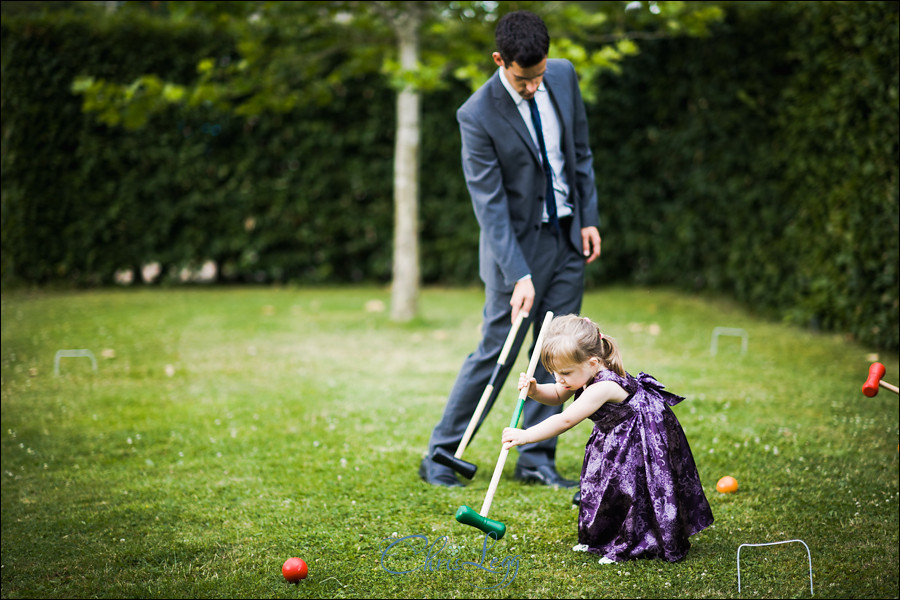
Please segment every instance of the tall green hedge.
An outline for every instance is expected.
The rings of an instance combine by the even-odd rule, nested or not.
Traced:
[[[713,38],[662,40],[642,45],[642,53],[629,61],[622,76],[605,78],[592,123],[599,124],[595,144],[606,226],[604,266],[611,277],[728,292],[760,312],[825,329],[851,332],[860,339],[897,349],[898,334],[898,131],[898,2],[781,2],[775,3],[736,3]]]
[[[728,2],[728,17],[711,38],[644,41],[640,55],[627,59],[622,75],[601,78],[599,102],[589,108],[604,244],[602,261],[589,270],[588,285],[631,282],[725,292],[771,316],[849,333],[878,347],[898,348],[898,4],[894,2]],[[202,110],[173,109],[136,132],[102,126],[80,111],[80,98],[69,91],[74,78],[84,72],[126,82],[145,72],[187,81],[200,57],[234,58],[233,40],[197,25],[161,23],[136,14],[99,19],[60,15],[2,19],[2,284],[109,284],[116,270],[159,260],[169,275],[205,259],[216,260],[224,281],[322,283],[390,280],[391,271],[394,96],[378,78],[346,82],[346,93],[328,106],[246,120]],[[477,227],[462,178],[455,110],[469,93],[460,85],[426,96],[422,116],[420,236],[424,283],[477,283]]]

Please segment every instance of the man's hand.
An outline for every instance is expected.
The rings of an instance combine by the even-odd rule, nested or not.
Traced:
[[[598,229],[592,226],[581,229],[581,234],[583,245],[583,254],[586,259],[586,263],[591,263],[600,256],[601,250],[601,238]]]
[[[514,289],[510,300],[510,304],[512,308],[511,322],[514,324],[520,311],[524,312],[526,317],[531,312],[535,297],[535,291],[533,283],[529,276],[518,281]]]

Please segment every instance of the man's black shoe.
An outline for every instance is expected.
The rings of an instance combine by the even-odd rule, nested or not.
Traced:
[[[514,474],[514,479],[529,483],[539,483],[545,485],[564,488],[571,488],[577,486],[579,482],[565,479],[560,475],[552,465],[544,465],[534,468],[522,467],[517,464]]]
[[[423,458],[419,468],[419,475],[422,480],[432,485],[447,487],[465,487],[457,478],[454,472],[450,469],[433,463],[428,457]]]

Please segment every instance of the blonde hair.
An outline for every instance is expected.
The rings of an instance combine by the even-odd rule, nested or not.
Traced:
[[[567,367],[583,363],[593,357],[597,357],[609,369],[624,377],[625,373],[618,347],[614,338],[602,334],[597,324],[587,318],[574,315],[565,315],[552,319],[544,336],[540,360],[549,372],[558,372]]]

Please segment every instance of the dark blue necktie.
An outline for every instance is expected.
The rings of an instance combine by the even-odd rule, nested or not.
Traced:
[[[558,225],[555,195],[552,182],[552,170],[549,161],[543,135],[540,116],[535,98],[528,100],[534,127],[539,144],[546,182],[546,190],[545,201],[549,224],[557,231]]]

